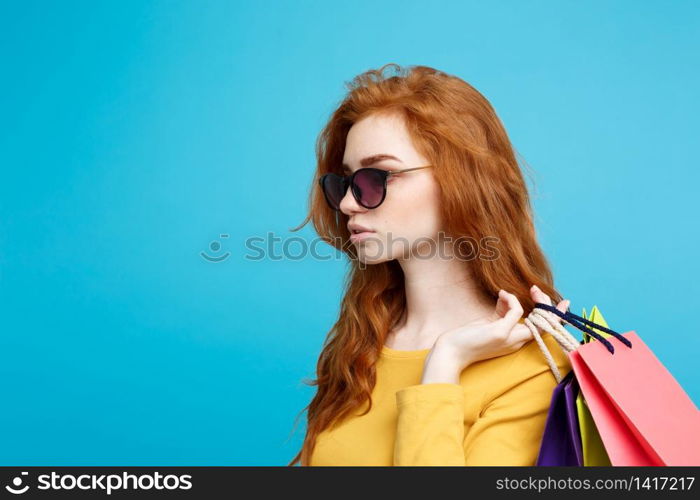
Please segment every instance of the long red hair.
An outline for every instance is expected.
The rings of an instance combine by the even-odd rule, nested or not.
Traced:
[[[400,318],[406,307],[403,274],[397,260],[371,265],[359,265],[352,245],[348,244],[347,216],[328,207],[318,183],[320,176],[328,172],[340,173],[347,133],[354,123],[373,113],[397,113],[403,117],[415,148],[433,165],[435,178],[441,192],[442,229],[448,236],[480,239],[485,236],[498,237],[498,258],[465,260],[476,283],[496,302],[499,288],[516,294],[527,315],[534,306],[528,287],[536,283],[556,304],[564,298],[554,289],[552,274],[546,258],[537,242],[528,190],[514,151],[502,123],[485,97],[462,79],[425,66],[404,67],[391,63],[357,76],[347,84],[348,93],[319,135],[316,144],[317,168],[311,185],[308,216],[293,231],[297,231],[310,221],[321,238],[351,257],[338,319],[328,333],[317,363],[317,379],[305,382],[318,388],[308,407],[307,431],[301,449],[288,465],[308,465],[318,435],[367,402],[365,414],[372,408],[371,393],[376,381],[375,365],[387,334]]]

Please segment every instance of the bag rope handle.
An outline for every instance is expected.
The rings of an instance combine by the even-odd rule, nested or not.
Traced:
[[[614,348],[609,341],[581,323],[585,323],[597,329],[612,335],[631,349],[632,345],[628,339],[611,329],[599,325],[594,322],[570,312],[563,313],[553,306],[542,303],[535,303],[535,308],[540,308],[545,309],[557,315],[565,321],[578,329],[587,333],[603,343],[611,354],[614,354]]]
[[[555,317],[548,312],[535,308],[524,321],[530,330],[549,366],[557,382],[561,383],[562,377],[556,363],[538,331],[538,327],[546,332],[551,334],[565,353],[568,353],[578,348],[580,342],[565,329]]]
[[[578,349],[583,342],[580,342],[564,328],[558,319],[551,314],[552,313],[578,329],[587,333],[604,344],[608,351],[614,354],[614,348],[608,340],[583,324],[585,323],[614,336],[631,349],[631,342],[617,332],[568,311],[563,313],[553,306],[542,303],[535,303],[535,307],[524,321],[530,330],[558,383],[563,379],[551,354],[538,331],[538,327],[551,334],[565,353]]]

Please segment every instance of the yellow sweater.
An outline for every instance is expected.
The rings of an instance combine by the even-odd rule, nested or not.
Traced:
[[[534,339],[513,353],[474,363],[461,372],[459,384],[445,383],[420,384],[424,362],[429,350],[401,351],[384,346],[376,366],[377,381],[372,393],[372,408],[366,415],[357,416],[367,408],[367,403],[353,415],[320,434],[310,459],[310,466],[349,466],[484,465],[535,466],[553,390],[558,383]],[[550,334],[542,331],[542,337],[564,377],[571,369],[570,360]]]

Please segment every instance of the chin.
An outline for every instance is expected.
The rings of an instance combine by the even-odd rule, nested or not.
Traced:
[[[357,259],[359,263],[366,266],[369,265],[380,264],[392,260],[392,257],[385,252],[381,252],[377,246],[378,245],[358,245],[356,251]]]

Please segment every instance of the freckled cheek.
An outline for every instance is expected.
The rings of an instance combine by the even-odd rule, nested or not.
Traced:
[[[434,189],[427,187],[422,189],[403,190],[397,193],[393,193],[391,198],[387,197],[381,207],[382,211],[379,218],[383,232],[390,232],[396,236],[401,236],[411,239],[432,235],[436,230],[438,223],[438,197]]]

